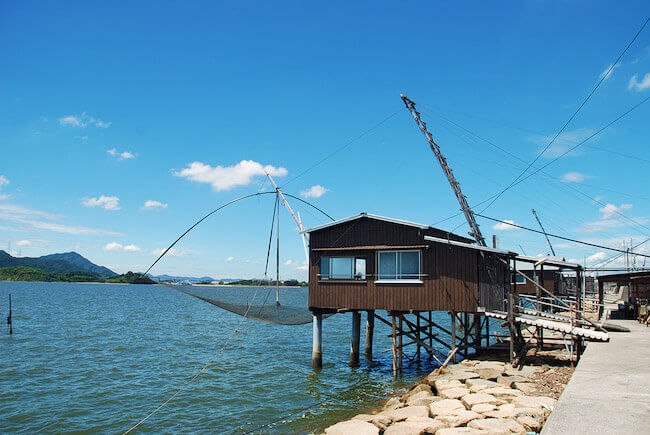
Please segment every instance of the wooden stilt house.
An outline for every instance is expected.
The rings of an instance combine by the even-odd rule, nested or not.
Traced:
[[[432,341],[437,341],[451,349],[458,346],[465,353],[470,346],[479,347],[487,323],[479,314],[486,310],[504,310],[506,294],[510,285],[508,262],[515,254],[511,252],[477,245],[467,238],[422,224],[363,213],[306,230],[309,235],[309,307],[314,315],[314,337],[313,360],[315,368],[321,365],[322,314],[353,312],[351,364],[357,364],[359,352],[360,313],[365,310],[369,316],[366,331],[366,356],[372,358],[372,330],[375,318],[388,324],[393,328],[393,342],[394,369],[401,369],[402,337],[409,337],[416,346],[418,358],[421,347],[433,354]],[[452,314],[452,326],[449,330],[431,321],[431,311],[445,311]],[[463,342],[455,343],[455,323],[457,319],[464,329]],[[433,328],[441,329],[451,337],[451,343],[439,339]],[[385,310],[392,321],[388,321],[377,314],[378,310]],[[411,321],[406,318],[406,313],[415,316]]]

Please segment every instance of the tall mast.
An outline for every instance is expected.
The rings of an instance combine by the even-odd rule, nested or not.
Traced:
[[[416,110],[414,102],[404,95],[399,95],[412,115],[416,123],[424,135],[443,170],[453,190],[460,205],[462,211],[469,225],[471,232],[469,233],[476,241],[480,246],[486,246],[486,244],[473,212],[468,204],[465,196],[462,192],[459,184],[455,178],[451,169],[448,164],[439,147],[434,140],[431,134],[428,130],[426,124],[422,119],[419,112]]]
[[[532,213],[537,221],[545,237],[550,248],[551,252],[553,256],[557,256],[553,248],[549,238],[537,214],[535,210],[531,208]]]
[[[280,215],[279,200],[280,199],[279,195],[276,195],[276,199],[277,209],[278,213],[276,223],[276,237],[277,235],[276,242],[276,304],[280,306],[279,295],[279,276],[280,254],[280,235],[279,237],[280,224],[279,213]]]
[[[279,188],[270,174],[266,173],[267,176],[273,185],[277,193],[282,200],[284,206],[285,206],[296,223],[297,226],[302,237],[303,246],[306,260],[308,263],[309,259],[307,244],[307,235],[303,232],[304,228],[299,217],[294,212],[287,201],[285,197]]]

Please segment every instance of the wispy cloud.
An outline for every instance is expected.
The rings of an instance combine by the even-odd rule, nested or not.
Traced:
[[[136,155],[133,153],[129,151],[118,152],[115,147],[111,149],[107,150],[107,154],[116,157],[120,160],[135,159]]]
[[[90,125],[95,126],[99,128],[108,128],[111,124],[111,122],[107,122],[97,119],[86,114],[86,112],[80,114],[68,115],[64,116],[58,119],[60,125],[64,126],[68,126],[80,128],[84,128]]]
[[[564,174],[561,178],[562,181],[566,182],[577,183],[582,182],[586,179],[592,177],[590,176],[582,173],[576,172],[569,172]]]
[[[235,261],[235,257],[231,256],[228,257],[224,260],[227,262],[231,262]]]
[[[505,231],[510,230],[516,230],[520,229],[512,225],[515,224],[514,220],[504,220],[504,222],[500,222],[491,227],[495,230]]]
[[[177,250],[174,248],[172,248],[164,255],[174,257],[180,257],[184,256],[188,253],[186,252],[181,250]],[[159,256],[166,250],[164,249],[156,249],[152,251],[151,250],[150,254],[155,256]]]
[[[613,66],[611,64],[606,68],[603,71],[599,76],[600,80],[604,78],[605,81],[609,80],[612,76],[615,70],[619,67],[620,67],[620,63]]]
[[[568,150],[577,144],[583,141],[593,134],[595,130],[587,128],[581,128],[570,131],[566,131],[558,136],[541,157],[550,158],[555,158],[561,156],[565,153],[569,156],[577,156],[582,152],[578,149],[568,152]],[[554,136],[555,135],[546,135],[544,136],[535,136],[528,138],[531,142],[535,143],[540,147],[540,151],[545,148],[550,143]],[[595,138],[591,140],[595,142]]]
[[[243,160],[237,164],[232,166],[217,166],[213,167],[201,162],[192,162],[184,169],[177,171],[173,171],[174,176],[183,177],[196,182],[211,184],[214,190],[219,191],[228,190],[238,186],[244,186],[250,184],[254,176],[262,176],[268,173],[273,176],[285,176],[289,173],[285,168],[268,165],[263,165],[257,162],[250,160]]]
[[[3,175],[0,175],[0,188],[1,188],[6,185],[10,183],[8,179]]]
[[[106,196],[102,195],[98,198],[95,197],[91,198],[82,198],[81,204],[87,207],[99,207],[103,208],[107,210],[120,210],[121,208],[119,204],[119,198],[115,196]]]
[[[161,201],[151,200],[146,200],[141,208],[141,210],[143,210],[164,209],[168,207],[168,204],[160,202]]]
[[[299,194],[305,198],[319,198],[323,196],[329,189],[327,189],[320,185],[314,185],[308,189],[303,191]]]
[[[11,231],[31,232],[38,230],[56,232],[65,234],[86,235],[109,235],[118,236],[123,234],[117,232],[103,229],[80,226],[68,225],[57,222],[61,220],[62,216],[13,204],[0,204],[0,220],[10,221],[22,224],[22,228],[4,227]]]
[[[143,252],[140,248],[133,244],[125,245],[116,242],[112,242],[107,244],[102,248],[105,251],[120,251],[133,253],[138,252]]]
[[[12,195],[10,194],[0,194],[0,200],[6,200],[10,198],[11,198]]]
[[[633,90],[639,92],[644,90],[650,88],[650,73],[646,73],[642,80],[638,82],[638,76],[636,73],[630,80],[628,86],[628,90]]]

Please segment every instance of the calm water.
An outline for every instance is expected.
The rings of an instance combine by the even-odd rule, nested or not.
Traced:
[[[351,314],[338,314],[324,320],[324,368],[319,374],[311,370],[311,325],[279,326],[248,320],[166,287],[128,285],[0,282],[0,314],[6,319],[10,291],[13,299],[14,334],[10,337],[4,319],[0,335],[0,431],[91,432],[124,432],[166,400],[209,362],[215,362],[186,389],[137,429],[146,432],[307,433],[375,406],[379,401],[432,369],[428,364],[408,369],[400,380],[392,380],[391,353],[380,351],[390,348],[389,328],[377,321],[375,328],[375,354],[378,364],[370,368],[363,360],[360,368],[348,368]],[[306,289],[283,289],[281,299],[287,304],[306,305]],[[258,304],[267,295],[264,291],[256,296]],[[253,290],[242,288],[229,290],[249,292]]]

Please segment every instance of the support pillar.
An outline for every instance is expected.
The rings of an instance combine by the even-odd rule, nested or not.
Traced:
[[[374,310],[368,310],[367,313],[366,332],[365,351],[365,355],[368,361],[372,361],[373,353],[373,345],[374,323]]]
[[[322,313],[313,313],[313,336],[312,359],[312,364],[313,368],[318,370],[322,368]]]
[[[416,331],[417,345],[416,343],[417,348],[416,353],[416,359],[419,364],[420,360],[421,345],[420,336],[420,320],[419,313],[416,313]]]
[[[456,314],[453,310],[451,313],[451,325],[450,329],[451,335],[451,346],[452,352],[456,347]],[[454,364],[457,360],[456,357],[457,353],[456,353],[453,358]]]
[[[598,305],[599,303],[598,310],[598,320],[601,321],[604,313],[604,282],[600,279],[598,279]]]
[[[352,314],[351,342],[350,349],[350,367],[357,367],[359,364],[360,336],[360,323],[361,315],[359,311],[353,311]]]
[[[394,376],[397,376],[398,371],[397,362],[397,348],[396,325],[396,321],[395,314],[391,312],[392,318],[392,340],[393,368],[393,372]]]

